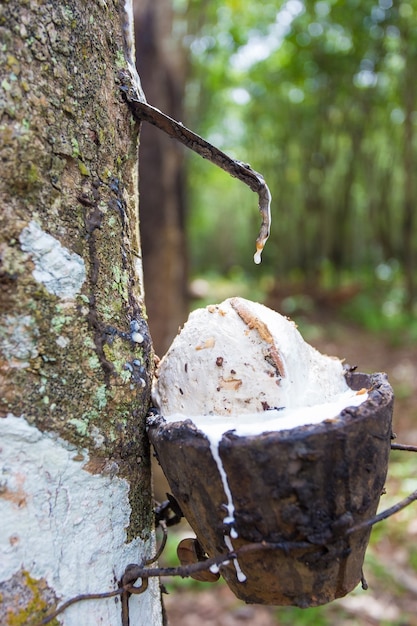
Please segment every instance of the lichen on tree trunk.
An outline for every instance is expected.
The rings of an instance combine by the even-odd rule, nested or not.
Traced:
[[[21,442],[33,447],[54,434],[57,454],[70,451],[67,464],[78,463],[80,476],[97,476],[97,484],[117,494],[119,484],[128,511],[124,526],[124,543],[138,541],[145,551],[152,545],[149,453],[144,424],[153,365],[153,353],[144,310],[137,199],[137,152],[139,131],[119,93],[118,70],[125,66],[117,1],[70,0],[64,3],[28,0],[20,3],[6,2],[0,6],[0,92],[1,110],[0,133],[1,264],[0,335],[0,420],[6,439],[9,425],[23,458],[33,458]],[[16,476],[10,475],[10,486],[2,485],[0,500],[5,515],[15,515],[19,529],[19,510],[15,510]],[[40,525],[60,514],[51,501],[48,513],[38,504]],[[24,488],[29,482],[23,463],[23,506],[36,506]],[[29,549],[29,537],[18,537],[20,547],[24,555]],[[90,591],[107,591],[95,588],[93,575]],[[29,570],[29,564],[22,562],[22,571]],[[30,429],[21,432],[20,422]],[[42,567],[35,567],[39,580]],[[33,529],[34,540],[41,527]],[[114,563],[114,573],[122,566]]]

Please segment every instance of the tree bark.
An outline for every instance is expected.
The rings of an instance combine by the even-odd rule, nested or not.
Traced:
[[[118,69],[125,67],[117,1],[70,0],[63,5],[52,0],[16,2],[5,2],[0,7],[0,101],[0,196],[2,209],[0,239],[0,429],[1,433],[0,536],[0,623],[37,624],[55,605],[81,593],[107,592],[117,587],[127,564],[148,558],[153,550],[150,462],[144,420],[148,405],[154,358],[144,310],[137,199],[137,147],[139,130],[119,92]],[[122,624],[121,604],[112,598],[73,605],[60,618],[65,625]],[[129,598],[131,624],[161,624],[159,589],[151,582],[147,591]]]
[[[143,240],[143,255],[147,308],[149,313],[151,334],[157,354],[164,354],[178,330],[185,320],[188,312],[187,279],[187,256],[185,236],[185,203],[183,147],[150,125],[145,125],[141,137],[140,176],[142,182],[140,191],[141,213],[140,229]],[[143,86],[149,102],[176,119],[183,120],[183,109],[182,104],[185,81],[186,60],[183,52],[172,34],[172,7],[169,1],[135,0],[136,43],[137,61]]]

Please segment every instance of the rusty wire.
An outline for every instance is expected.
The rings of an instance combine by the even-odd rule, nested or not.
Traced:
[[[209,558],[199,562],[175,567],[159,567],[149,568],[148,566],[156,561],[162,553],[167,541],[167,529],[164,520],[159,520],[159,525],[162,529],[163,533],[161,544],[154,557],[147,560],[141,565],[137,564],[131,564],[127,566],[117,589],[103,593],[81,594],[69,599],[34,626],[44,626],[48,624],[70,606],[81,601],[104,599],[118,596],[122,596],[122,626],[129,626],[129,613],[128,600],[131,594],[141,594],[147,589],[149,577],[176,577],[187,578],[198,572],[209,570],[212,566],[219,566],[225,562],[251,552],[271,550],[281,550],[288,553],[294,550],[309,548],[313,545],[309,542],[269,542],[265,541],[245,544],[235,551]],[[348,536],[359,531],[369,528],[399,512],[417,500],[417,489],[401,501],[370,519],[352,526],[345,531],[344,536]],[[391,444],[392,449],[397,450],[417,452],[417,446],[413,446],[401,444]],[[141,586],[135,586],[134,582],[141,578]],[[340,540],[340,536],[332,538]]]

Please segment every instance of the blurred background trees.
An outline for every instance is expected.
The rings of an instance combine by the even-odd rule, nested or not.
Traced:
[[[163,16],[173,9],[169,32],[165,30],[163,45],[171,49],[166,58],[165,74],[153,74],[163,90],[175,84],[181,109],[170,109],[145,86],[151,103],[179,116],[185,124],[236,158],[246,161],[265,176],[273,196],[273,229],[260,268],[252,264],[253,243],[259,223],[254,195],[239,183],[193,154],[186,154],[186,195],[180,194],[179,206],[167,210],[185,227],[189,264],[189,278],[202,277],[210,296],[210,285],[227,277],[242,295],[278,301],[281,311],[290,314],[318,303],[342,303],[352,318],[376,328],[403,324],[415,307],[417,242],[415,165],[417,112],[417,8],[413,2],[385,0],[320,0],[316,2],[293,0],[256,3],[245,0],[164,0]],[[179,71],[173,62],[174,51],[182,59]],[[147,235],[143,234],[146,275]],[[186,288],[176,295],[185,303]],[[183,239],[177,250],[181,254],[186,250]],[[155,203],[152,210],[155,215],[160,209]],[[165,262],[156,266],[164,273]],[[185,219],[184,196],[188,207]]]
[[[139,66],[148,100],[233,156],[247,162],[264,175],[272,191],[272,232],[259,267],[253,264],[254,241],[260,224],[256,196],[238,181],[144,125],[141,138],[141,154],[148,150],[141,186],[141,229],[144,257],[146,301],[156,350],[162,355],[190,307],[236,295],[257,299],[294,318],[307,340],[327,354],[337,354],[364,371],[386,371],[396,394],[394,428],[402,442],[417,444],[417,282],[416,165],[417,91],[417,6],[414,0],[271,0],[263,2],[237,0],[135,0],[152,18],[137,20],[138,33],[146,32],[148,49],[139,48]],[[171,624],[240,624],[243,618],[252,624],[341,626],[354,623],[363,626],[417,626],[417,527],[414,506],[374,529],[364,572],[371,587],[367,593],[359,589],[345,599],[317,609],[242,607],[221,587],[216,587],[210,601],[205,593],[168,595],[167,606]],[[417,488],[414,459],[393,451],[383,509]],[[167,158],[185,186],[165,185]],[[169,565],[177,564],[176,538],[166,552]],[[143,70],[144,54],[153,54],[152,75]],[[170,223],[178,245],[165,248]],[[155,481],[157,497],[166,497],[159,478]],[[145,188],[152,171],[154,178],[151,192]],[[169,274],[169,269],[182,268],[179,274]],[[176,93],[175,107],[168,95]]]
[[[187,247],[185,239],[185,193],[183,147],[150,125],[145,124],[142,129],[140,147],[140,177],[143,182],[140,186],[141,232],[147,312],[149,317],[154,345],[158,354],[164,354],[180,326],[187,317]],[[182,119],[184,108],[184,92],[188,62],[186,53],[174,31],[174,14],[171,0],[135,0],[136,43],[137,65],[148,101],[176,119]]]

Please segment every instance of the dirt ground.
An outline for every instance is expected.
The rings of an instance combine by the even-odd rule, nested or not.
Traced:
[[[385,522],[387,530],[378,536],[369,558],[370,572],[364,571],[370,587],[368,591],[357,591],[324,607],[306,610],[245,604],[235,598],[224,583],[217,583],[211,586],[199,584],[191,589],[177,589],[164,597],[169,626],[274,626],[281,625],[343,626],[348,625],[375,626],[417,626],[417,550],[415,567],[410,567],[410,555],[417,541],[417,502],[408,508],[400,526],[396,516]],[[360,329],[329,323],[322,325],[312,323],[306,329],[305,338],[323,352],[343,358],[351,365],[358,365],[358,371],[371,372],[385,371],[395,392],[394,427],[398,442],[417,445],[417,344],[406,343],[401,337],[388,340]],[[417,480],[410,476],[405,487],[408,492],[417,489]],[[398,480],[393,479],[395,488],[399,487]],[[396,470],[395,475],[400,475],[402,471]],[[401,468],[401,463],[397,461],[397,466]],[[409,455],[413,453],[396,453]],[[409,456],[407,461],[410,468]]]

